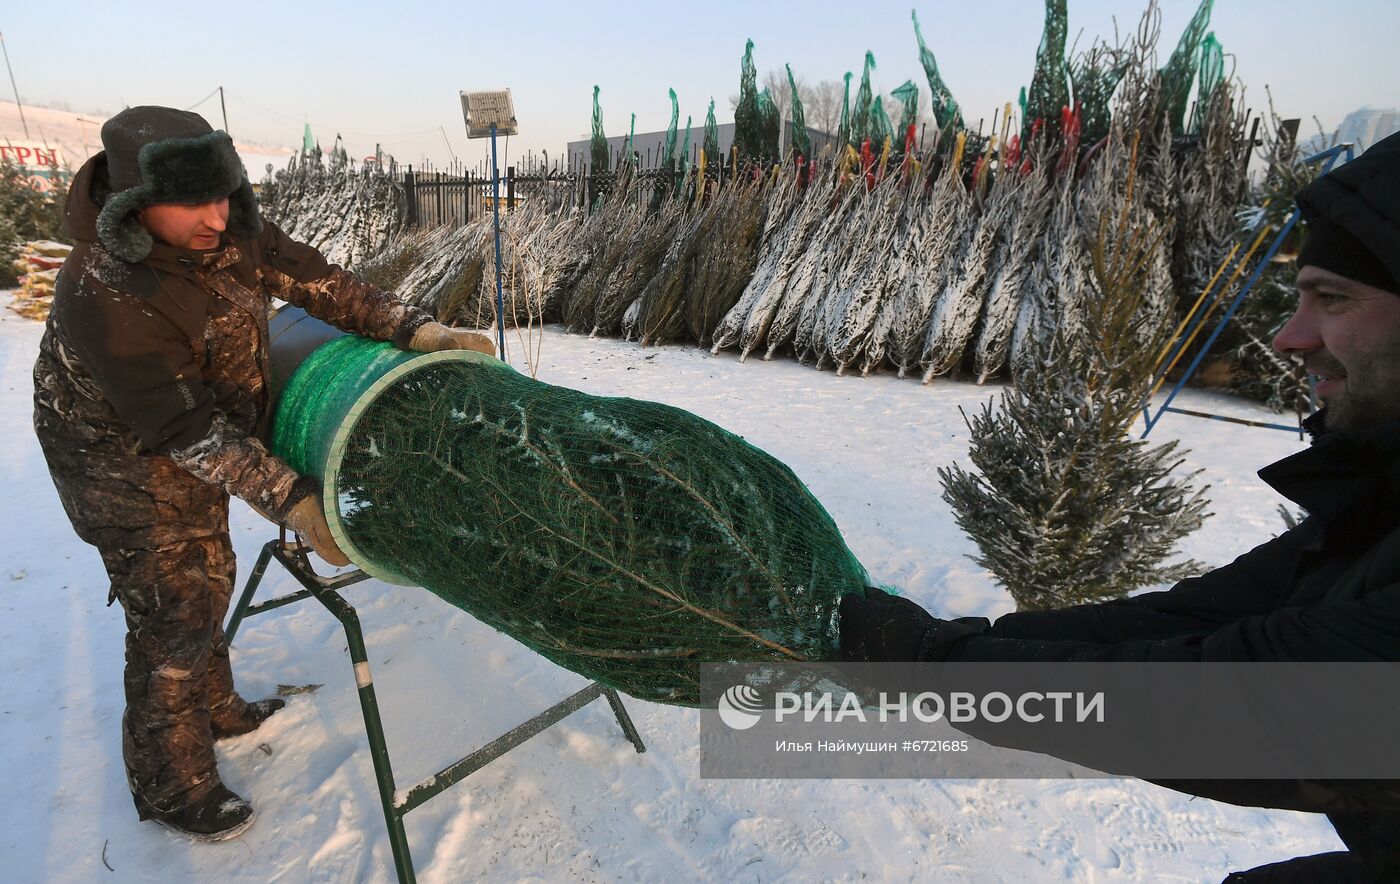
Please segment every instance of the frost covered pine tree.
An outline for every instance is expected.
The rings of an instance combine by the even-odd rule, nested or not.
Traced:
[[[1151,447],[1127,432],[1141,406],[1159,346],[1144,346],[1143,341],[1161,341],[1167,317],[1144,307],[1152,257],[1160,244],[1151,230],[1129,224],[1132,183],[1118,219],[1105,214],[1095,242],[1089,242],[1092,265],[1082,326],[1069,331],[1062,325],[1048,339],[1035,343],[1027,366],[994,409],[990,403],[967,421],[971,434],[970,459],[980,474],[956,466],[940,470],[944,499],[953,507],[958,524],[976,542],[981,553],[973,557],[1007,589],[1021,610],[1051,609],[1126,595],[1137,588],[1199,573],[1199,562],[1162,565],[1180,538],[1199,527],[1207,516],[1205,489],[1191,487],[1197,473],[1175,475],[1183,459],[1174,442]]]

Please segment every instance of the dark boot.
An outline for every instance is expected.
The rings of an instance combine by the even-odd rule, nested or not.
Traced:
[[[216,785],[207,795],[179,811],[164,813],[156,812],[148,808],[142,808],[144,816],[177,833],[197,841],[216,842],[235,837],[248,829],[254,821],[255,813],[250,804],[221,784]]]
[[[245,734],[257,729],[263,721],[285,706],[285,701],[279,698],[271,698],[249,703],[243,703],[243,711],[241,715],[222,724],[216,718],[211,725],[212,736],[216,741],[226,738]]]

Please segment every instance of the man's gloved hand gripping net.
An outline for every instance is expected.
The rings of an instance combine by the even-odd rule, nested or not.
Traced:
[[[489,356],[463,350],[416,355],[348,336],[325,344],[306,359],[285,389],[274,426],[274,449],[300,473],[323,477],[326,517],[339,546],[357,565],[388,582],[424,587],[565,667],[641,698],[685,705],[699,702],[698,667],[704,663],[834,659],[837,651],[837,612],[841,595],[863,589],[867,578],[828,514],[787,467],[742,439],[686,411],[653,402],[595,396],[534,381]]]

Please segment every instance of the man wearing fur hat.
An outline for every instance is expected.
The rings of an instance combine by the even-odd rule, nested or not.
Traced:
[[[123,758],[139,815],[204,841],[233,837],[252,824],[253,808],[221,784],[212,745],[219,739],[252,731],[284,704],[278,699],[247,703],[235,692],[222,625],[236,573],[227,520],[230,494],[242,498],[264,516],[293,530],[333,566],[348,563],[330,535],[319,504],[316,479],[298,475],[267,450],[262,440],[269,420],[269,307],[279,297],[342,329],[418,351],[460,348],[495,352],[489,338],[434,323],[429,316],[370,286],[260,219],[256,201],[229,137],[193,113],[149,106],[126,109],[102,126],[103,148],[75,176],[66,207],[66,228],[77,244],[61,270],[35,370],[35,428],[62,503],[79,537],[97,547],[110,580],[109,601],[121,601],[127,621]]]
[[[1262,469],[1259,476],[1310,514],[1302,524],[1222,567],[1161,592],[1059,610],[1015,612],[990,623],[981,618],[938,620],[910,601],[872,589],[841,600],[840,643],[844,658],[869,661],[1400,662],[1400,138],[1397,133],[1302,190],[1296,200],[1311,229],[1298,260],[1298,307],[1274,339],[1276,349],[1301,359],[1326,407],[1304,422],[1313,435],[1312,447]],[[1348,850],[1303,857],[1229,875],[1229,882],[1400,881],[1400,782],[1392,780],[1208,780],[1164,783],[1182,791],[1237,804],[1325,813]]]

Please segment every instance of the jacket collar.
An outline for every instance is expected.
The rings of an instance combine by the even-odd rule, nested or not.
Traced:
[[[1264,467],[1258,474],[1269,485],[1326,525],[1363,510],[1394,511],[1400,494],[1400,421],[1356,432],[1330,432],[1325,429],[1325,409],[1308,418],[1303,425],[1314,437],[1309,448]]]
[[[230,241],[226,234],[218,248],[210,250],[193,250],[171,246],[157,241],[153,246],[150,254],[146,260],[154,269],[190,278],[224,269],[241,260],[241,252]]]

